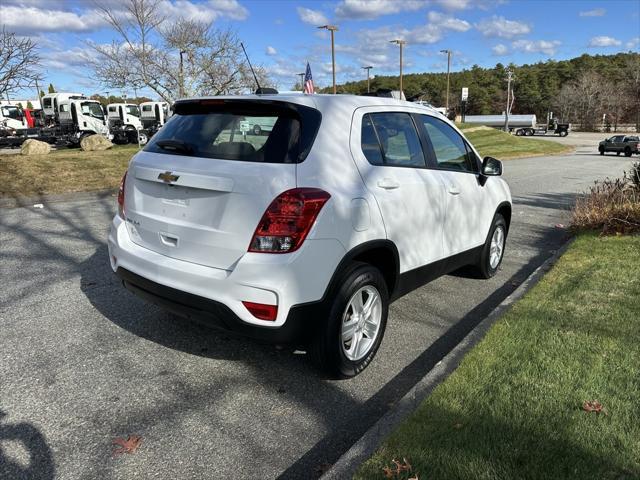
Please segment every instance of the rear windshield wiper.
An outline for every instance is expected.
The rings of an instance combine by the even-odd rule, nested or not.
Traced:
[[[194,150],[192,146],[184,141],[172,139],[168,139],[164,140],[159,140],[154,144],[156,145],[164,150],[171,152],[185,154],[193,154]]]

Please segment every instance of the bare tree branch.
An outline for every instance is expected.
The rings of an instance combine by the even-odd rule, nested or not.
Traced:
[[[216,29],[209,23],[181,18],[169,20],[157,13],[160,0],[126,0],[120,10],[105,5],[97,6],[105,19],[114,29],[118,37],[109,45],[90,44],[96,55],[90,60],[97,77],[108,87],[147,86],[163,99],[170,102],[176,99],[181,91],[187,96],[198,95],[215,95],[223,93],[237,93],[255,84],[241,51],[239,39],[233,31]],[[258,68],[257,73],[264,84],[268,83],[263,69]]]
[[[31,38],[19,37],[14,32],[9,32],[3,27],[0,33],[0,97],[4,97],[9,93],[24,88],[31,87],[36,79],[39,79],[38,72],[40,61],[36,45]]]

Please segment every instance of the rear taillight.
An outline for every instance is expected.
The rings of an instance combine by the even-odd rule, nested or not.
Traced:
[[[126,171],[121,180],[121,181],[118,193],[118,212],[120,217],[124,219],[125,217],[124,207],[125,197],[125,185],[127,173]]]
[[[330,197],[329,193],[317,188],[295,188],[282,193],[272,201],[262,217],[255,231],[248,250],[249,252],[270,253],[288,253],[297,250],[303,243],[319,212]]]
[[[245,301],[242,301],[243,304],[252,315],[257,318],[263,320],[272,321],[276,320],[278,308],[277,305],[262,304]]]

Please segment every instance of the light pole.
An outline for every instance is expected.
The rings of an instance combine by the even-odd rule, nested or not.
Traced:
[[[300,80],[301,90],[304,91],[304,82],[305,72],[302,72],[295,75],[300,76]]]
[[[338,27],[333,25],[324,25],[317,28],[329,30],[331,35],[331,40],[332,62],[333,86],[333,94],[337,94],[335,72],[336,74],[335,65],[335,57],[334,36],[334,32],[338,30]]]
[[[450,71],[451,57],[452,53],[451,50],[447,49],[446,50],[442,50],[439,52],[448,54],[447,55],[447,81],[446,102],[446,109],[448,115],[449,107],[449,103],[450,81]]]
[[[507,70],[507,83],[508,81],[507,90],[507,100],[505,114],[505,122],[504,131],[508,133],[509,131],[509,117],[511,90],[511,82],[513,79],[513,73],[511,70]]]
[[[400,98],[402,101],[403,89],[403,74],[402,70],[403,64],[403,47],[406,43],[406,41],[400,39],[397,39],[390,41],[390,43],[394,43],[398,45],[399,45],[400,53],[400,60],[399,64],[400,68],[399,84],[400,92]]]
[[[183,55],[188,52],[184,51],[186,50],[181,50],[180,53],[179,74],[179,96],[180,98],[184,97],[184,82],[183,61]]]
[[[361,68],[367,71],[367,93],[370,93],[370,69],[374,68],[372,67],[374,66],[366,66]]]

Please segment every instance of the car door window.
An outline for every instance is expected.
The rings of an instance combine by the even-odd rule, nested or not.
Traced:
[[[410,114],[401,112],[369,113],[363,117],[362,130],[362,149],[368,161],[374,165],[409,167],[426,167],[424,156],[417,131]],[[376,152],[376,143],[378,147]]]
[[[420,115],[427,134],[433,147],[435,158],[437,162],[438,168],[457,171],[475,173],[477,164],[473,159],[474,155],[470,155],[463,139],[454,129],[442,121],[427,115]]]
[[[361,147],[364,154],[371,165],[383,165],[384,163],[382,152],[377,135],[374,128],[373,124],[369,115],[365,115],[362,120],[361,137]]]

